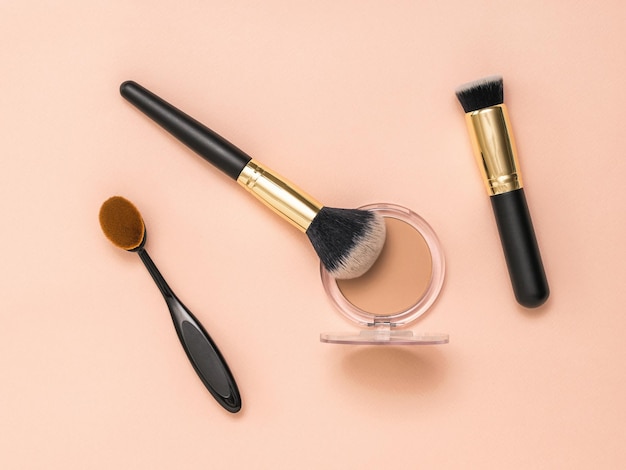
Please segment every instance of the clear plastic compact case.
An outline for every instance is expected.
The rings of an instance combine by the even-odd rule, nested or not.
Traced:
[[[408,307],[396,312],[383,315],[366,311],[356,305],[345,296],[337,282],[321,264],[321,280],[329,299],[339,313],[360,327],[359,331],[320,334],[320,341],[326,343],[378,345],[424,345],[445,344],[449,342],[449,335],[441,333],[416,333],[405,328],[428,311],[437,298],[443,285],[445,270],[445,262],[442,248],[437,236],[429,224],[416,213],[399,205],[380,203],[361,207],[360,209],[375,211],[385,218],[397,219],[407,224],[421,235],[430,253],[431,273],[425,289],[420,293],[417,301]]]

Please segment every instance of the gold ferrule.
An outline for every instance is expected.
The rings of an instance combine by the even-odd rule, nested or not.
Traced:
[[[290,182],[266,167],[251,159],[239,175],[237,182],[250,192],[262,202],[305,233],[312,221],[323,206],[322,204]]]
[[[522,182],[514,139],[511,129],[506,105],[502,104],[471,112],[466,114],[466,120],[475,156],[485,183],[488,193],[491,196],[522,188]]]

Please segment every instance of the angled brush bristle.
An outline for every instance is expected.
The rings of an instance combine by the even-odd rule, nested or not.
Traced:
[[[327,271],[334,277],[338,279],[349,279],[359,277],[371,267],[378,257],[384,244],[386,233],[384,220],[379,214],[365,210],[340,209],[323,207],[312,222],[306,233]]]
[[[498,105],[503,103],[503,80],[502,76],[497,75],[493,75],[481,79],[464,84],[458,87],[455,92],[457,97],[466,113],[493,106]]]

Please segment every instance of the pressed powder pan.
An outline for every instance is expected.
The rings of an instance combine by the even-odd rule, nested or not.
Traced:
[[[343,296],[352,304],[365,311],[378,315],[392,315],[406,310],[417,303],[427,290],[432,278],[432,256],[427,243],[421,234],[406,222],[392,217],[385,217],[385,221],[390,238],[384,247],[379,260],[366,274],[358,278],[350,280],[338,280],[337,284]]]
[[[443,285],[445,266],[443,254],[438,238],[427,222],[415,213],[401,206],[389,204],[374,204],[361,208],[378,212],[384,218],[387,229],[387,240],[379,258],[366,274],[356,279],[346,280],[334,280],[322,266],[321,271],[322,283],[331,301],[340,313],[361,327],[362,331],[347,333],[324,333],[320,335],[321,342],[351,344],[399,344],[416,345],[448,343],[448,334],[417,334],[401,328],[412,322],[425,313],[435,301]]]

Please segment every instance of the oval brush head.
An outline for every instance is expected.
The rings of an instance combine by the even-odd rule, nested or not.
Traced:
[[[104,202],[100,209],[99,216],[99,220],[102,230],[107,238],[118,247],[128,251],[133,251],[142,247],[145,239],[145,225],[140,213],[136,207],[128,200],[120,196],[113,196]]]

